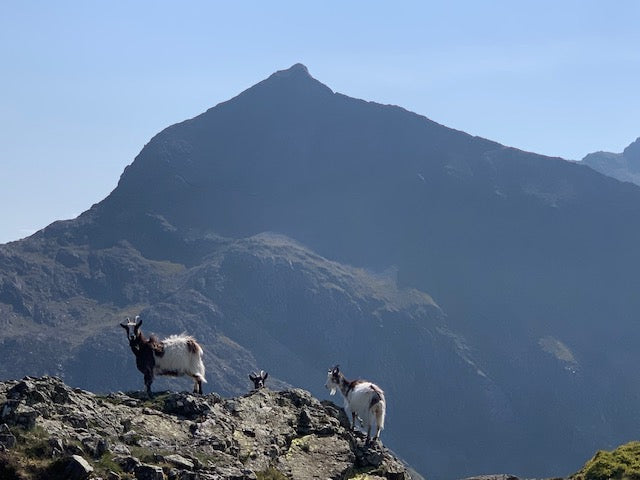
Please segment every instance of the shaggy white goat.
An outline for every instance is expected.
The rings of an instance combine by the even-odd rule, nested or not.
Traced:
[[[143,373],[147,394],[151,397],[151,385],[155,375],[181,376],[186,374],[194,379],[194,393],[202,394],[202,383],[206,383],[204,365],[202,361],[203,350],[193,337],[184,334],[171,336],[161,341],[152,335],[149,339],[145,338],[140,330],[142,321],[138,315],[132,323],[129,318],[120,325],[127,331],[130,347],[136,358],[136,367]]]
[[[352,423],[351,425],[352,431],[355,426],[356,418],[359,418],[367,432],[367,444],[371,441],[370,434],[374,419],[376,424],[376,432],[372,441],[378,440],[381,431],[384,427],[386,408],[386,403],[383,390],[379,387],[371,382],[364,380],[360,380],[348,381],[340,371],[338,365],[328,370],[327,381],[325,385],[330,391],[330,395],[334,395],[337,389],[340,391],[345,401],[345,410],[351,414]]]

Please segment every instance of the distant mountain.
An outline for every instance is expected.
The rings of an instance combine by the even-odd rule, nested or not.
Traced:
[[[638,138],[621,153],[600,152],[596,152],[589,154],[582,159],[582,162],[599,172],[617,179],[623,181],[631,182],[640,185],[640,138]]]
[[[573,472],[594,450],[621,443],[640,432],[640,382],[634,368],[640,359],[637,313],[640,309],[640,188],[602,175],[585,166],[521,151],[451,129],[403,109],[345,97],[313,79],[303,65],[293,65],[197,117],[169,127],[154,137],[124,171],[114,192],[74,220],[54,223],[26,240],[0,246],[0,377],[59,374],[70,384],[101,391],[132,388],[142,384],[118,321],[140,313],[146,329],[162,335],[187,329],[205,345],[208,388],[226,395],[247,391],[249,370],[263,368],[279,381],[323,395],[326,367],[339,362],[346,374],[376,380],[386,391],[390,410],[382,440],[428,477],[459,478],[481,472],[507,471],[531,478]],[[178,378],[171,388],[186,388]]]

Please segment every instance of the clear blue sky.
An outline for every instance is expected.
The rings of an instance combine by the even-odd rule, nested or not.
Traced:
[[[595,150],[620,151],[640,135],[640,2],[635,0],[597,1],[459,1],[443,2],[321,1],[256,1],[234,2],[192,1],[45,1],[1,0],[0,5],[0,243],[24,237],[58,219],[73,218],[110,193],[123,170],[155,133],[167,126],[193,116],[233,96],[276,71],[303,62],[313,76],[336,91],[355,97],[402,106],[443,124],[525,150],[576,160]]]

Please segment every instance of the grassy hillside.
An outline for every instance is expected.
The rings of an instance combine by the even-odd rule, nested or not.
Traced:
[[[599,451],[586,463],[582,469],[571,477],[572,480],[592,480],[625,479],[635,480],[640,479],[640,441],[634,441],[621,446],[611,451]]]

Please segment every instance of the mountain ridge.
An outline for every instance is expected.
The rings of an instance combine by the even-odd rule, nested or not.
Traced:
[[[625,182],[631,182],[640,186],[640,136],[624,149],[622,153],[614,153],[601,151],[588,154],[582,159],[582,163],[605,175],[612,177]]]
[[[72,221],[57,222],[29,238],[0,247],[0,311],[3,376],[47,373],[65,375],[77,385],[131,388],[140,381],[117,323],[125,316],[142,315],[148,328],[162,334],[185,328],[198,337],[209,353],[210,389],[237,394],[252,369],[263,368],[285,383],[300,385],[320,396],[325,368],[339,362],[348,373],[377,381],[389,394],[389,426],[385,434],[390,445],[429,476],[457,478],[480,471],[513,471],[539,477],[574,470],[582,459],[601,446],[619,443],[640,428],[640,417],[628,407],[640,397],[632,369],[618,368],[639,361],[634,317],[640,306],[637,298],[640,231],[640,191],[580,165],[519,150],[453,130],[404,109],[353,99],[333,92],[298,67],[274,75],[203,114],[163,130],[146,144],[109,196]],[[530,446],[526,441],[539,435],[550,441]],[[43,355],[27,355],[34,340]],[[89,376],[87,366],[102,366]]]
[[[277,392],[266,389],[255,390],[239,397],[225,399],[214,394],[204,396],[161,391],[152,401],[134,392],[114,392],[101,396],[83,390],[70,388],[59,379],[50,377],[26,377],[19,381],[0,382],[1,427],[0,432],[0,473],[4,478],[78,480],[89,478],[183,479],[188,478],[237,480],[280,479],[304,480],[321,475],[325,478],[356,478],[372,480],[424,480],[381,444],[366,447],[361,432],[351,432],[344,411],[330,402],[321,402],[303,390],[294,389]]]

